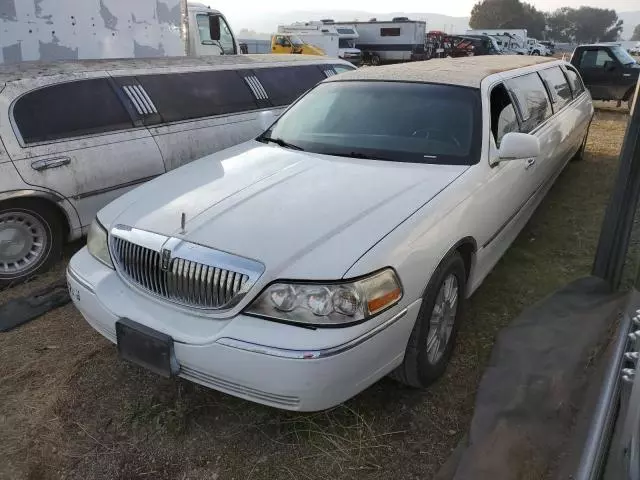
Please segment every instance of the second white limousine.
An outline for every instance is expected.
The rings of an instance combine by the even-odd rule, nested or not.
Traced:
[[[73,257],[66,273],[73,302],[94,328],[117,345],[120,356],[166,376],[176,375],[240,397],[285,409],[309,411],[324,409],[345,401],[387,374],[409,385],[422,388],[441,376],[451,356],[465,298],[474,292],[517,235],[569,160],[582,155],[593,111],[591,99],[575,69],[565,62],[522,56],[482,56],[363,69],[327,79],[294,103],[268,130],[254,140],[208,156],[150,182],[114,201],[99,212],[89,232],[88,245]]]

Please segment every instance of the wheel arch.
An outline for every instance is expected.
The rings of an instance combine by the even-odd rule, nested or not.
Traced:
[[[624,100],[625,101],[630,99],[634,93],[636,88],[636,86],[634,85],[630,87],[629,88],[625,93],[622,100]]]
[[[61,206],[59,202],[65,200],[52,192],[50,192],[39,190],[13,190],[15,191],[1,192],[0,195],[0,206],[6,202],[11,201],[34,201],[52,207],[59,217],[62,223],[63,229],[66,233],[65,242],[70,236],[73,223],[67,211]]]

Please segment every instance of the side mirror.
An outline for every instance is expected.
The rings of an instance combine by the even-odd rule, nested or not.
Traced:
[[[219,41],[221,37],[220,28],[220,17],[213,15],[209,15],[209,28],[210,36],[211,40],[215,41]]]
[[[261,132],[265,132],[275,121],[278,117],[271,111],[263,111],[259,112],[257,120]]]
[[[533,158],[539,156],[540,152],[540,146],[538,138],[532,135],[518,132],[509,132],[502,138],[498,153],[498,161],[500,162]]]

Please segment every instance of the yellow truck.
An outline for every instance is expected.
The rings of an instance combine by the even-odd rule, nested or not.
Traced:
[[[319,55],[325,55],[325,51],[318,47],[305,42],[298,36],[294,34],[283,33],[279,33],[271,36],[271,53],[280,54],[296,54]]]

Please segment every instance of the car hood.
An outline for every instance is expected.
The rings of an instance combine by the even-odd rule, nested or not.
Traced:
[[[418,209],[445,188],[466,170],[467,166],[430,165],[343,158],[296,151],[252,141],[203,158],[162,176],[124,195],[100,211],[99,219],[107,228],[119,224],[178,238],[263,262],[271,277],[338,279],[369,249]],[[186,218],[185,231],[181,231],[181,217],[184,212]]]

